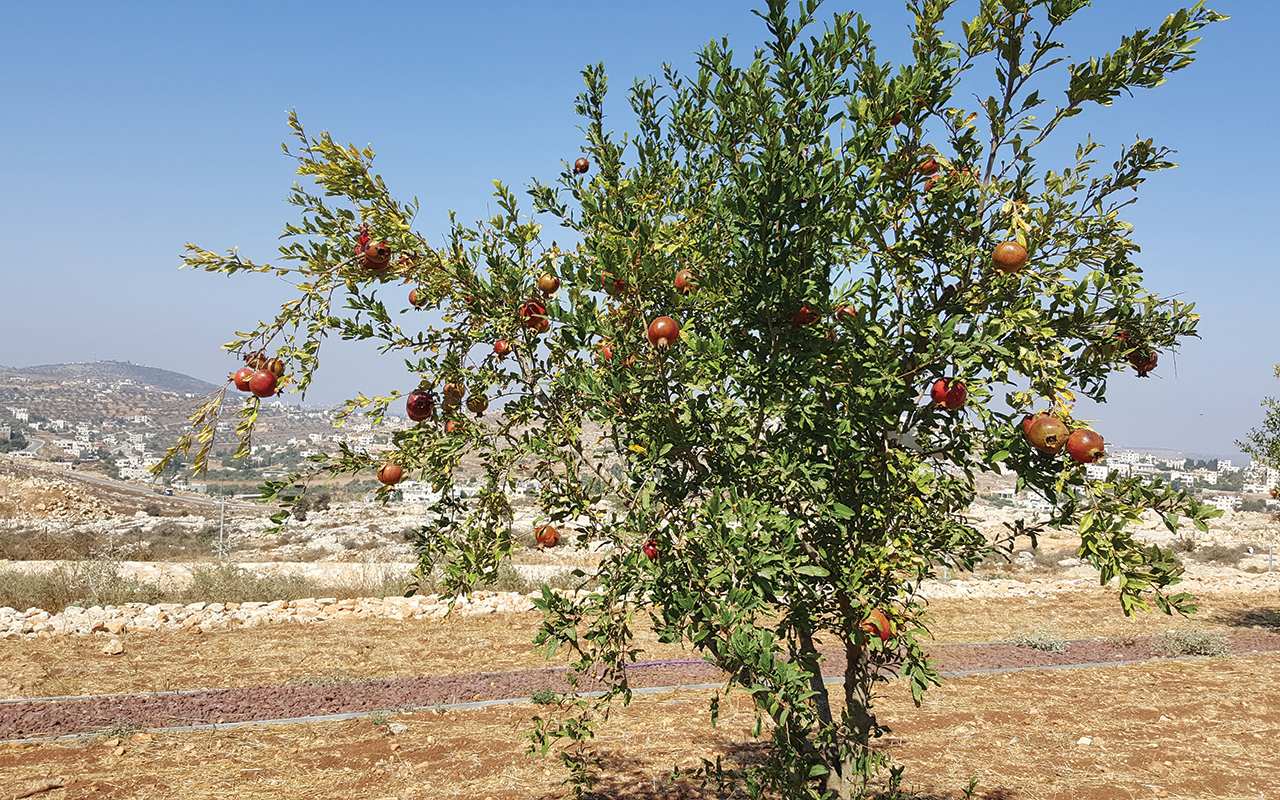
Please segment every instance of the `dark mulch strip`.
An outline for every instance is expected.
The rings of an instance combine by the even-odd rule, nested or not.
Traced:
[[[375,712],[507,698],[526,698],[546,688],[561,694],[571,689],[565,668],[374,680],[341,684],[289,685],[134,695],[113,695],[71,700],[30,701],[0,704],[0,740],[46,737],[99,731],[120,726],[155,728],[285,719],[332,714]],[[1077,640],[1062,654],[1007,644],[935,645],[931,653],[938,671],[949,674],[979,671],[1139,661],[1156,658],[1151,637],[1140,637],[1127,646],[1106,640]],[[706,664],[664,664],[630,668],[627,675],[633,688],[714,683],[723,680],[725,674]],[[1230,636],[1232,654],[1280,651],[1280,635],[1267,632],[1247,632]],[[828,652],[823,674],[838,678],[845,668],[842,652]],[[602,688],[598,682],[584,677],[576,690],[589,691]]]

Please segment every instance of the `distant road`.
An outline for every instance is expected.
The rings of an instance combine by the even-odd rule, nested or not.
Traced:
[[[146,487],[73,471],[59,472],[64,476],[98,484],[144,493],[152,491]],[[221,500],[175,493],[172,498],[198,504],[217,506],[221,504]],[[228,501],[226,506],[247,509],[262,510],[266,505],[236,503]]]
[[[142,494],[155,493],[153,488],[119,481],[66,469],[59,469],[44,463],[27,461],[23,465],[42,471],[55,473],[61,477],[89,482]],[[219,506],[221,500],[175,493],[171,499],[203,505]],[[264,505],[239,503],[228,501],[225,505],[230,508],[250,509],[260,511],[269,507]],[[32,440],[27,450],[37,449],[44,443],[39,440]]]
[[[24,450],[19,452],[34,454],[42,447],[45,442],[44,440],[32,439]]]

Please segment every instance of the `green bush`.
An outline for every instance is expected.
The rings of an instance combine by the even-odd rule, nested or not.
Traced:
[[[1191,629],[1185,629],[1168,632],[1152,641],[1151,646],[1153,652],[1162,657],[1175,657],[1187,655],[1197,655],[1219,657],[1224,657],[1230,654],[1230,641],[1221,634]]]
[[[1056,633],[1047,631],[1036,630],[1019,634],[1005,641],[1020,646],[1024,646],[1051,653],[1065,653],[1069,648],[1069,642]]]

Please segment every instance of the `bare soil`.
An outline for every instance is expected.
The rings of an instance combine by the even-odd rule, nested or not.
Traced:
[[[1047,655],[1024,648],[944,647],[963,642],[998,642],[1020,633],[1049,632],[1078,641],[1058,660],[1105,661],[1141,655],[1145,637],[1186,628],[1232,636],[1234,657],[1126,662],[1112,666],[962,675],[927,693],[917,710],[901,681],[887,683],[876,713],[893,731],[878,743],[906,770],[904,788],[919,799],[959,798],[971,775],[987,800],[1151,798],[1252,798],[1280,796],[1280,693],[1280,653],[1245,651],[1274,641],[1280,629],[1280,596],[1237,590],[1201,594],[1201,613],[1184,620],[1151,613],[1125,619],[1113,591],[1097,588],[1055,598],[1009,597],[933,600],[934,655],[962,672],[995,663],[1026,665]],[[558,761],[524,756],[531,717],[552,711],[529,703],[479,709],[367,715],[359,719],[182,732],[136,729],[138,722],[99,699],[98,733],[58,741],[0,746],[0,800],[40,788],[37,798],[327,798],[508,800],[571,797]],[[317,714],[363,697],[373,706],[404,702],[376,692],[449,686],[452,698],[527,696],[548,684],[547,662],[530,645],[539,618],[531,613],[425,621],[332,621],[321,624],[270,626],[199,635],[163,632],[124,635],[124,655],[103,655],[103,636],[0,640],[0,695],[11,698],[205,689],[244,689],[256,705],[255,686]],[[730,794],[672,778],[672,770],[721,757],[727,769],[757,762],[765,744],[749,736],[755,715],[742,692],[722,704],[718,726],[712,728],[706,710],[711,691],[682,690],[636,696],[630,707],[615,706],[592,747],[606,760],[593,798],[721,798]],[[697,657],[640,633],[643,660],[683,660]],[[538,676],[516,687],[492,675],[447,681],[445,676],[512,671]],[[664,685],[677,682],[666,667],[650,677]],[[388,721],[407,726],[393,736]]]

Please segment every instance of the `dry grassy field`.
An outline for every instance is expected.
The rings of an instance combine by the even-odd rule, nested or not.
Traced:
[[[893,732],[879,743],[906,769],[903,788],[911,798],[962,797],[971,777],[977,779],[976,796],[990,798],[1255,798],[1280,796],[1280,694],[1280,653],[957,677],[927,694],[922,709],[914,708],[904,687],[891,682],[877,712]],[[565,798],[564,771],[554,760],[525,756],[523,737],[539,707],[525,702],[471,710],[420,710],[332,722],[261,725],[184,732],[118,729],[80,738],[0,745],[0,797],[81,798]],[[336,621],[310,626],[287,625],[196,635],[163,632],[127,635],[124,655],[105,656],[98,637],[0,640],[9,697],[147,691],[488,671],[546,665],[528,644],[539,619],[530,613],[425,621]],[[675,690],[638,696],[630,707],[615,709],[595,744],[605,763],[596,798],[712,798],[720,792],[672,778],[673,769],[720,757],[728,767],[758,758],[763,746],[750,736],[753,714],[743,695],[734,695],[713,729],[706,714],[707,691]],[[1280,625],[1277,597],[1244,591],[1202,596],[1202,612],[1188,621],[1150,614],[1127,620],[1118,612],[1113,594],[1101,588],[1058,599],[1020,597],[933,601],[934,629],[939,642],[1004,640],[1020,632],[1052,630],[1068,638],[1136,636],[1183,628],[1220,632]],[[682,656],[649,640],[644,658]]]

